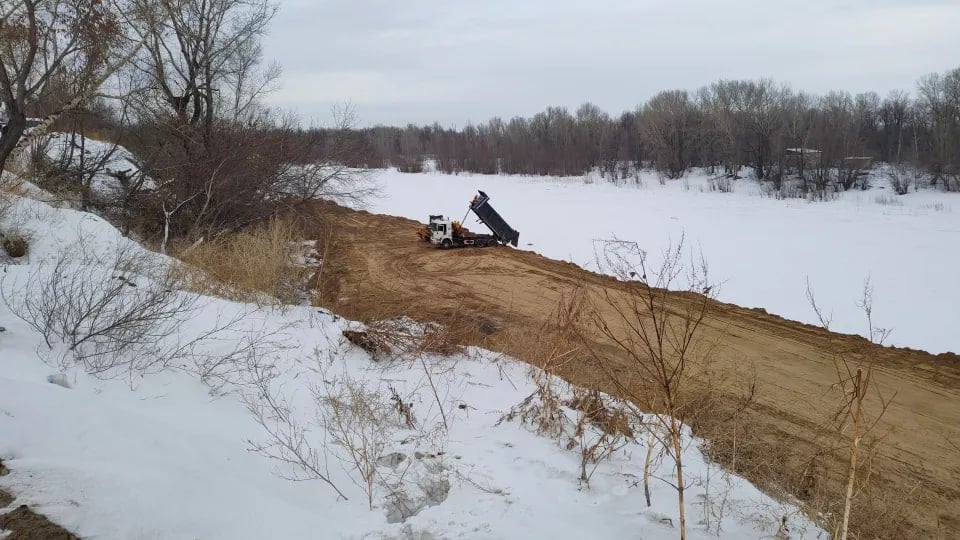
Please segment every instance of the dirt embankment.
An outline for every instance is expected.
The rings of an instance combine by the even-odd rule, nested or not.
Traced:
[[[861,337],[836,334],[759,311],[712,301],[700,337],[715,345],[712,355],[715,365],[756,373],[757,391],[744,423],[734,434],[714,426],[701,426],[716,455],[729,463],[736,444],[736,470],[769,490],[789,493],[811,503],[830,501],[821,509],[833,512],[842,486],[843,462],[833,453],[824,451],[837,440],[824,427],[838,406],[836,355],[840,350],[849,358],[875,358],[877,385],[887,397],[897,393],[879,429],[884,435],[870,464],[870,482],[858,498],[854,508],[854,525],[864,533],[885,538],[960,538],[960,358],[950,354],[935,356],[922,351],[875,346]],[[530,252],[505,248],[438,250],[416,239],[414,221],[323,205],[319,210],[330,229],[327,275],[321,276],[322,304],[351,319],[370,320],[401,315],[456,324],[461,330],[461,340],[530,361],[530,344],[563,296],[578,286],[593,298],[622,293],[623,283]],[[578,384],[607,388],[602,372],[585,360],[567,363],[559,374]],[[597,344],[616,362],[617,349],[602,341]],[[678,294],[675,299],[678,305],[690,300]]]

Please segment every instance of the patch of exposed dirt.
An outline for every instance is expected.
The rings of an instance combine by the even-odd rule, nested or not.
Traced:
[[[78,536],[74,535],[58,525],[53,523],[45,517],[35,512],[24,504],[11,511],[0,515],[0,532],[5,533],[9,532],[8,536],[3,536],[3,540],[80,540]],[[12,495],[0,489],[0,509],[4,509],[10,506],[15,499]],[[0,476],[4,476],[9,472],[0,460]]]
[[[934,356],[924,351],[876,346],[861,337],[833,333],[753,309],[712,301],[701,337],[717,346],[712,352],[717,365],[756,371],[758,391],[737,439],[737,471],[768,490],[779,493],[788,492],[807,501],[836,498],[842,487],[843,462],[824,452],[827,434],[822,427],[837,407],[835,358],[839,350],[850,358],[875,358],[875,380],[887,396],[897,392],[880,428],[887,433],[872,462],[871,489],[859,498],[863,507],[854,507],[853,524],[863,533],[884,538],[960,537],[960,450],[960,362],[954,353]],[[506,248],[439,250],[417,239],[415,231],[420,224],[408,219],[354,211],[323,204],[316,209],[325,221],[335,224],[328,265],[320,291],[321,304],[346,317],[366,322],[406,315],[423,322],[436,321],[446,324],[460,343],[481,346],[533,362],[530,345],[564,295],[578,286],[594,299],[623,293],[623,284],[611,278],[588,272],[572,264],[548,259],[532,252]],[[601,372],[585,358],[565,363],[559,374],[578,385],[609,390]],[[710,451],[724,461],[733,441],[714,426],[701,426],[701,433],[711,433]],[[596,346],[617,362],[617,349],[598,338]],[[679,309],[695,298],[678,293],[672,297]],[[727,405],[736,407],[732,396]]]
[[[0,516],[0,530],[13,532],[3,540],[81,540],[78,536],[72,534],[61,527],[51,522],[45,517],[34,512],[24,504],[12,511]]]

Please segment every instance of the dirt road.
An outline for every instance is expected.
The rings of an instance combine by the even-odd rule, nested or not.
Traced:
[[[842,487],[843,461],[822,450],[835,441],[823,427],[839,404],[839,394],[830,388],[836,382],[835,353],[842,350],[850,358],[875,358],[877,383],[886,396],[897,394],[879,429],[886,436],[878,445],[871,466],[871,481],[855,503],[853,523],[865,534],[887,538],[960,538],[960,358],[950,354],[936,356],[920,351],[874,346],[861,337],[836,334],[750,309],[712,301],[701,337],[717,345],[713,353],[718,365],[756,368],[757,394],[737,439],[737,471],[767,489],[787,492],[811,504],[828,500],[825,511],[836,511],[837,495]],[[579,285],[592,297],[623,290],[623,283],[529,252],[507,248],[439,250],[417,240],[413,220],[324,206],[320,211],[336,225],[330,244],[330,274],[323,277],[323,304],[350,318],[369,320],[406,314],[422,320],[469,321],[476,332],[464,334],[463,340],[530,361],[530,339],[538,334],[564,294]],[[601,371],[585,362],[565,365],[560,375],[578,384],[605,387]],[[716,430],[707,433],[719,456],[729,462],[730,437]],[[607,344],[611,357],[618,353]],[[677,294],[676,302],[688,301]]]

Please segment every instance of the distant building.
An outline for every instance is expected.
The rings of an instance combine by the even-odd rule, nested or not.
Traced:
[[[822,159],[823,152],[819,150],[807,148],[787,148],[785,151],[788,163],[796,164],[795,166],[799,167],[801,163],[806,167],[815,166],[819,165]]]
[[[843,158],[844,167],[850,169],[865,170],[871,168],[873,158],[869,156],[851,156]]]

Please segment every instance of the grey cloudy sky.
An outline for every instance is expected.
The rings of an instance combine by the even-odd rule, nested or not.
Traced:
[[[530,115],[550,105],[576,106],[590,100],[612,114],[631,109],[661,89],[693,89],[718,79],[771,77],[801,89],[820,93],[832,89],[885,92],[897,88],[912,90],[920,75],[960,67],[960,0],[365,0],[280,0],[280,11],[265,42],[267,58],[279,60],[284,70],[280,89],[270,98],[273,104],[297,111],[307,123],[329,124],[333,104],[351,102],[362,125],[440,122],[444,126],[460,126],[498,116]]]

